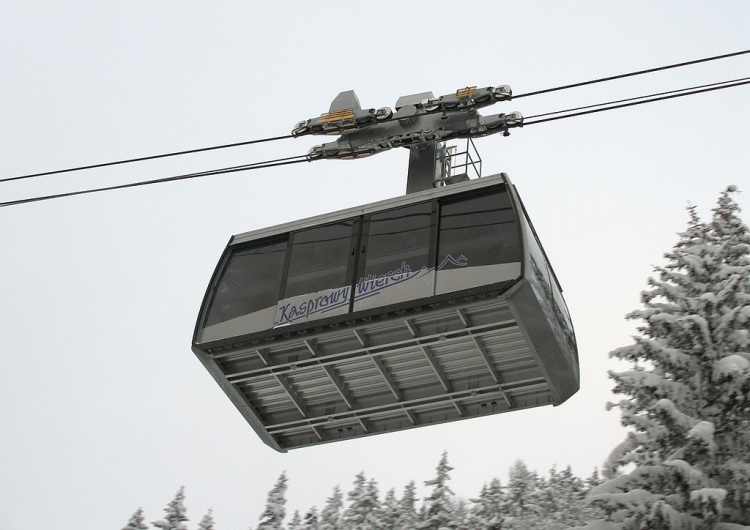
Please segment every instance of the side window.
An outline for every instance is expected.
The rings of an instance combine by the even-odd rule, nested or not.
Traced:
[[[256,243],[246,247],[240,247],[232,252],[217,284],[216,290],[204,323],[205,327],[230,320],[276,306],[286,254],[287,243],[285,239],[272,242]]]
[[[515,279],[521,272],[521,241],[516,215],[509,196],[504,188],[495,188],[492,193],[478,194],[441,204],[437,262],[437,276],[436,293],[442,293]]]
[[[366,256],[364,272],[364,276],[377,276],[401,268],[405,266],[414,271],[430,265],[429,259],[430,232],[432,224],[432,203],[428,202],[407,207],[374,214],[370,217],[366,245]]]
[[[431,232],[433,223],[431,202],[426,202],[373,214],[369,218],[366,225],[366,233],[362,243],[364,250],[364,264],[355,284],[355,311],[426,297],[433,295],[434,277],[434,267],[430,253]]]
[[[352,240],[354,220],[346,220],[340,222],[300,231],[293,235],[286,286],[283,299],[351,285],[350,264],[352,260]]]

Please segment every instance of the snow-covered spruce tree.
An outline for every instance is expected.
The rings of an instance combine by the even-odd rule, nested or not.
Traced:
[[[212,513],[212,509],[209,509],[207,513],[203,517],[199,523],[198,530],[214,530],[215,522]]]
[[[577,524],[581,525],[593,520],[600,519],[604,513],[601,508],[588,502],[589,493],[595,488],[602,484],[598,468],[594,468],[591,475],[586,479],[582,481],[583,488],[580,494],[579,500],[575,507],[569,509],[569,513],[573,513],[572,521],[568,524]]]
[[[382,503],[379,515],[381,526],[384,530],[390,530],[400,528],[396,525],[401,515],[401,505],[395,494],[395,490],[391,487],[387,492]]]
[[[452,521],[450,527],[456,530],[474,530],[474,527],[470,526],[469,521],[469,508],[466,499],[454,496],[451,502],[452,506]]]
[[[448,465],[447,452],[444,452],[437,467],[437,477],[431,480],[425,481],[425,485],[433,487],[432,493],[424,501],[424,516],[418,528],[422,530],[435,530],[450,529],[454,527],[453,507],[452,500],[454,494],[447,483],[450,478],[449,473],[453,468]]]
[[[378,529],[382,527],[378,518],[382,510],[380,501],[379,500],[379,492],[377,483],[374,479],[370,479],[367,484],[366,491],[366,501],[372,507],[365,522],[366,523],[363,529]]]
[[[584,481],[574,475],[569,465],[565,469],[558,471],[555,466],[550,470],[548,479],[540,481],[540,486],[536,495],[536,510],[530,510],[520,518],[516,520],[518,528],[540,530],[556,530],[586,523],[594,517],[595,509],[586,505],[585,501],[586,489]]]
[[[148,528],[146,524],[145,526],[144,519],[143,509],[142,507],[137,510],[133,514],[127,524],[121,530],[145,530]]]
[[[405,487],[401,498],[399,502],[400,506],[399,512],[399,516],[394,527],[395,529],[404,530],[414,530],[418,527],[419,518],[416,506],[417,501],[416,496],[416,486],[414,481],[410,481]]]
[[[302,522],[301,527],[302,530],[319,530],[319,517],[317,508],[313,505],[306,513]]]
[[[504,497],[504,511],[510,519],[527,517],[539,510],[538,505],[542,480],[536,471],[531,471],[523,461],[517,459],[509,470],[508,485],[506,493]],[[518,523],[513,523],[511,527],[518,526]]]
[[[350,530],[363,523],[367,513],[361,505],[361,499],[365,498],[365,490],[367,480],[364,471],[360,471],[355,477],[352,490],[348,492],[347,497],[349,501],[349,505],[344,509],[342,518],[343,520],[343,529]]]
[[[469,517],[471,527],[480,530],[500,530],[504,528],[503,525],[504,495],[502,491],[501,483],[499,479],[493,478],[489,484],[484,484],[478,498],[471,500],[474,504]]]
[[[603,481],[600,474],[598,468],[594,468],[592,474],[585,481],[585,489],[590,492],[592,489],[601,485]]]
[[[327,499],[326,504],[321,512],[319,520],[319,530],[343,530],[343,524],[342,514],[343,504],[343,495],[338,485],[334,489],[332,495]]]
[[[184,485],[178,491],[175,497],[167,506],[164,510],[166,515],[164,519],[152,522],[152,526],[165,530],[187,530],[185,523],[188,519],[186,515],[186,509],[184,505],[185,494],[184,491]]]
[[[299,510],[295,510],[291,519],[287,526],[287,530],[299,530],[302,526],[302,518],[300,514]]]
[[[274,486],[269,492],[267,496],[266,506],[260,518],[260,522],[256,530],[280,530],[283,528],[282,523],[286,513],[285,506],[286,502],[287,478],[284,471],[277,480]]]
[[[381,528],[378,518],[378,513],[380,509],[380,503],[378,497],[377,483],[372,479],[368,482],[363,471],[355,476],[353,491],[349,492],[348,496],[350,503],[343,513],[344,530],[368,530]]]
[[[727,529],[750,528],[750,233],[738,217],[739,209],[731,196],[736,190],[730,186],[721,196],[710,223],[702,223],[693,208],[689,208],[689,226],[666,257],[669,263],[655,269],[657,278],[649,279],[648,288],[642,294],[643,308],[627,316],[641,322],[634,344],[612,351],[611,356],[632,364],[628,371],[609,373],[615,384],[614,392],[625,397],[613,406],[620,407],[622,424],[632,429],[626,440],[611,453],[606,472],[608,480],[591,491],[590,501],[606,510],[607,522],[592,523],[586,528],[631,529]]]
[[[548,518],[559,522],[557,528],[567,527],[584,521],[576,520],[577,514],[582,504],[584,492],[584,484],[582,480],[574,475],[570,466],[558,471],[554,466],[551,470],[543,491],[545,500],[542,507]]]

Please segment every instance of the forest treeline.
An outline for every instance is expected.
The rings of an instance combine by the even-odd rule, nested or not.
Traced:
[[[357,474],[350,489],[345,492],[336,485],[322,507],[313,506],[306,510],[288,511],[286,496],[289,480],[283,472],[268,494],[265,508],[257,520],[248,522],[248,528],[262,530],[394,530],[398,529],[511,530],[552,530],[585,524],[603,513],[586,502],[586,495],[602,482],[596,469],[586,480],[575,476],[569,466],[563,469],[552,468],[546,476],[542,476],[519,460],[509,469],[507,483],[503,485],[499,478],[493,478],[484,484],[476,496],[468,498],[456,495],[450,487],[450,467],[447,453],[443,453],[433,479],[423,481],[429,496],[419,499],[415,481],[408,482],[400,493],[393,489],[381,492],[375,479],[366,477],[364,471]],[[142,509],[137,510],[123,530],[144,530],[150,528],[169,530],[188,530],[184,486],[165,508],[164,518],[153,522],[148,526]],[[218,530],[211,510],[199,520],[196,528],[200,530]]]

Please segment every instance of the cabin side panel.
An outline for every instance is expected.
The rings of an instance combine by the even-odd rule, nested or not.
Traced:
[[[579,367],[577,346],[571,319],[556,280],[534,231],[526,218],[521,218],[526,248],[526,272],[521,286],[512,296],[513,306],[519,315],[519,319],[536,351],[551,386],[556,389],[561,404],[579,389]]]
[[[503,291],[522,274],[521,232],[518,217],[506,185],[499,183],[477,189],[456,187],[455,192],[425,199],[315,226],[301,222],[302,228],[259,240],[244,239],[240,244],[229,243],[223,268],[219,270],[206,298],[202,317],[195,334],[198,345],[285,335],[314,327],[428,306],[462,296],[470,296],[483,291]]]

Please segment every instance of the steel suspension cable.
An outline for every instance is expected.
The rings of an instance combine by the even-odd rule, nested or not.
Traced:
[[[750,77],[734,80],[643,96],[582,107],[575,108],[532,116],[532,121],[524,121],[523,126],[527,126],[557,120],[659,101],[750,84]],[[305,154],[289,157],[249,164],[174,176],[164,178],[69,192],[28,198],[4,202],[0,202],[0,208],[67,197],[122,189],[203,177],[294,164],[311,160]]]
[[[750,76],[733,80],[695,86],[694,87],[679,89],[630,98],[595,104],[572,108],[564,110],[544,113],[525,117],[528,120],[553,115],[599,107],[621,103],[641,100],[654,97],[680,93],[699,89],[725,85],[743,81],[750,81]]]
[[[279,136],[215,146],[167,153],[156,155],[140,157],[110,162],[81,166],[64,169],[4,178],[0,178],[0,183],[20,180],[65,173],[112,166],[164,158],[204,152],[242,146],[275,141],[291,138],[294,136],[290,135]]]
[[[294,138],[294,134],[285,135],[229,144],[180,151],[103,163],[80,166],[12,177],[0,178],[1,183],[52,175],[125,164],[210,151]],[[736,52],[684,62],[622,74],[535,91],[512,96],[514,99],[547,93],[614,80],[665,70],[749,54],[750,49]]]
[[[514,100],[519,98],[542,94],[574,88],[615,80],[676,68],[729,58],[743,55],[750,54],[750,49],[736,52],[715,56],[694,60],[653,68],[622,74],[597,79],[581,82],[520,94],[512,97]]]
[[[525,126],[648,103],[690,95],[750,84],[750,76],[739,79],[625,99],[536,115],[527,117],[523,124]],[[35,197],[3,202],[0,202],[0,208],[10,206],[74,196],[190,179],[222,174],[294,164],[311,160],[305,154],[290,157],[237,166],[150,180]],[[51,175],[157,159],[267,142],[281,140],[296,137],[291,134],[287,135],[196,149],[187,150],[77,167],[0,179],[0,183]],[[748,54],[750,50],[737,52],[618,75],[517,95],[513,99],[546,93],[670,69]]]
[[[44,201],[68,197],[143,186],[211,176],[244,171],[248,171],[293,164],[309,161],[305,155],[296,156],[237,166],[180,175],[163,178],[109,186],[48,195],[21,199],[3,202],[0,202],[0,208],[5,207]]]
[[[742,78],[737,80],[725,82],[719,86],[709,84],[707,88],[685,89],[690,91],[675,91],[667,93],[668,95],[659,96],[654,94],[657,97],[645,96],[638,98],[632,98],[622,103],[616,101],[609,103],[598,104],[592,106],[582,107],[538,115],[530,118],[545,116],[549,116],[544,118],[531,121],[524,121],[522,126],[525,126],[595,113],[638,105],[708,92],[750,84],[750,78]],[[580,109],[589,109],[578,112],[573,112]],[[589,108],[591,107],[602,107],[600,108]]]

